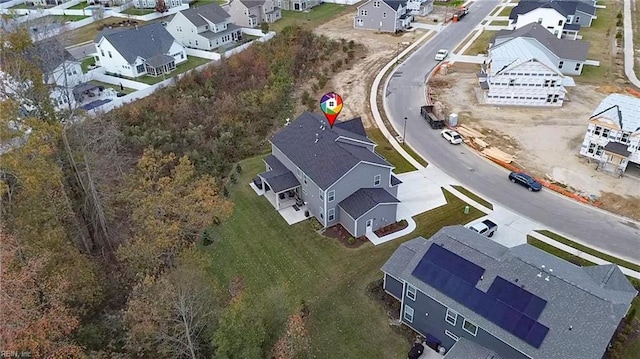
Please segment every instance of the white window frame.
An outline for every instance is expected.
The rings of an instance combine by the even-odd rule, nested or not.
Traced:
[[[411,323],[413,323],[414,315],[414,309],[411,307],[405,304],[403,314],[403,319],[408,322]],[[408,313],[410,317],[410,318],[407,317]]]
[[[306,186],[307,183],[307,178],[306,174],[303,174],[303,181]]]
[[[319,189],[319,198],[322,202],[324,200],[323,193],[324,191],[321,189]]]
[[[361,10],[360,15],[362,16],[366,16],[368,15],[368,11],[366,10]]]
[[[376,187],[381,185],[381,175],[379,174],[374,176],[374,186]]]
[[[374,1],[373,3],[373,7],[378,8],[380,7],[380,1]]]
[[[387,13],[385,12],[383,12],[382,17],[385,18],[387,17]]]
[[[457,342],[460,338],[456,335],[450,331],[449,330],[445,330],[445,335],[446,335]]]
[[[319,215],[321,219],[324,219],[324,210],[323,206],[320,206],[319,209]]]
[[[465,331],[474,336],[476,336],[478,331],[478,325],[466,319],[464,319],[463,326],[462,326]],[[476,329],[474,331],[468,330],[466,326],[467,324],[471,325],[472,327]]]
[[[302,191],[303,195],[305,195],[306,197],[307,193],[306,189],[304,189],[303,187]]]
[[[453,326],[455,326],[457,322],[458,313],[448,308],[445,317],[445,321]],[[452,322],[448,319],[452,318]]]
[[[407,295],[405,296],[411,300],[415,301],[416,297],[416,291],[417,291],[416,287],[412,286],[411,284],[407,284]]]
[[[331,190],[333,191],[329,191],[327,196],[328,198],[328,202],[333,202],[335,199],[335,190]]]
[[[335,220],[335,208],[332,208],[327,211],[327,220],[329,221],[331,221]]]

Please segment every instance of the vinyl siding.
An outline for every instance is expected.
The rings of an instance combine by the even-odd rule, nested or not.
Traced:
[[[366,235],[366,220],[373,220],[372,231],[374,231],[385,226],[396,222],[397,204],[393,203],[394,204],[381,204],[377,206],[372,210],[356,220],[357,226],[355,237],[358,237]]]
[[[384,287],[383,289],[392,295],[399,299],[402,298],[403,292],[403,283],[400,281],[391,276],[386,273],[384,275]]]
[[[336,196],[335,203],[339,203],[343,200],[361,188],[374,188],[374,175],[381,175],[381,182],[379,188],[383,188],[391,193],[389,177],[391,172],[390,168],[362,162],[357,165],[349,172],[335,183],[328,188],[327,191],[335,190]]]
[[[428,333],[439,339],[444,347],[448,350],[455,344],[455,340],[444,334],[446,329],[461,338],[464,337],[485,347],[496,352],[503,358],[516,359],[528,359],[529,357],[520,352],[482,328],[478,327],[477,335],[474,336],[463,329],[464,318],[459,312],[454,326],[445,321],[447,307],[439,303],[418,290],[417,289],[415,301],[406,297],[406,291],[404,294],[404,304],[409,306],[414,309],[413,323],[405,323],[425,336]],[[401,310],[400,317],[404,323],[404,305]],[[451,309],[457,312],[455,307]]]
[[[579,24],[584,27],[590,27],[593,19],[591,15],[584,13],[580,11],[576,11],[575,15],[573,19],[572,23],[577,24]]]
[[[364,29],[388,32],[395,32],[397,28],[396,25],[396,11],[381,0],[375,0],[380,2],[380,7],[373,7],[374,0],[370,0],[370,1],[358,8],[354,21],[354,27],[357,29]],[[366,11],[368,15],[363,15],[361,11]],[[362,26],[359,25],[359,20],[362,20]],[[386,17],[383,17],[383,13],[386,13]]]
[[[355,233],[356,230],[355,225],[356,222],[351,218],[349,214],[348,214],[339,207],[336,207],[337,215],[339,211],[338,222],[341,223],[343,227],[349,231],[351,233]]]
[[[559,38],[561,39],[564,22],[566,22],[566,18],[554,9],[544,8],[538,8],[527,13],[518,15],[517,21],[512,28],[516,29],[529,24],[538,22],[538,18],[542,18],[542,26],[548,29],[548,30]],[[559,21],[563,21],[563,25],[559,25]]]

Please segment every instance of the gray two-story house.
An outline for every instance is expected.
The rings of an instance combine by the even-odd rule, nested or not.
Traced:
[[[392,173],[394,167],[373,151],[377,145],[367,137],[361,119],[356,118],[343,122],[336,122],[331,129],[324,116],[316,113],[305,112],[273,136],[270,141],[272,145],[272,153],[265,158],[266,171],[257,175],[266,195],[276,196],[274,203],[277,211],[286,206],[303,205],[325,228],[340,224],[356,238],[396,222],[397,206],[400,201],[396,198],[401,181]]]
[[[240,28],[236,25],[232,23],[230,14],[215,3],[211,3],[205,5],[181,11],[177,13],[166,26],[167,31],[183,46],[190,48],[208,51],[236,42],[242,38],[242,33]]]
[[[370,0],[357,7],[357,12],[354,21],[354,28],[359,29],[373,30],[381,32],[389,32],[396,33],[409,27],[413,19],[413,15],[409,12],[407,0],[402,1],[392,0]]]
[[[385,291],[401,302],[401,322],[452,352],[462,342],[464,347],[470,341],[489,350],[506,359],[559,358],[601,359],[622,318],[626,316],[637,292],[617,266],[612,264],[581,267],[565,261],[528,244],[508,248],[461,226],[452,226],[443,228],[428,240],[421,237],[403,243],[383,266]]]
[[[303,11],[310,10],[314,7],[322,4],[323,0],[275,0],[278,7],[284,10],[299,11]]]
[[[538,23],[532,23],[514,30],[502,30],[498,31],[490,43],[490,54],[497,54],[501,45],[518,38],[524,40],[538,51],[564,75],[580,75],[587,60],[587,54],[590,46],[589,42],[578,40],[560,39],[555,36],[548,30]],[[542,58],[539,56],[538,61]]]
[[[229,5],[229,12],[231,19],[236,25],[240,26],[253,28],[257,27],[264,22],[267,23],[273,23],[282,18],[281,9],[275,5],[274,0],[232,0]]]

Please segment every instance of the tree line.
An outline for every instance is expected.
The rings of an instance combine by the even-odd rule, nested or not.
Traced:
[[[330,54],[341,45],[297,27],[289,27],[268,43],[256,44],[240,54],[183,77],[173,86],[159,90],[150,96],[107,113],[90,116],[71,106],[58,110],[50,97],[54,85],[45,83],[42,61],[64,55],[64,49],[54,44],[42,55],[24,28],[0,34],[0,64],[3,70],[0,104],[0,136],[3,145],[0,157],[0,191],[2,223],[0,230],[0,341],[3,351],[29,352],[33,358],[121,358],[144,357],[169,358],[294,358],[308,344],[303,309],[276,317],[280,293],[274,293],[257,306],[243,286],[241,276],[232,283],[218,283],[209,272],[210,260],[198,247],[202,238],[211,236],[207,229],[227,221],[234,206],[223,194],[223,187],[234,162],[266,150],[269,136],[284,124],[284,119],[293,115],[295,89],[330,60]]]

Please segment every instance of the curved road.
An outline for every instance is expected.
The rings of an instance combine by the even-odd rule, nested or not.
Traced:
[[[385,109],[388,117],[396,129],[402,131],[404,124],[404,117],[407,117],[406,141],[431,163],[464,185],[491,201],[545,226],[558,233],[566,235],[625,258],[640,260],[640,227],[635,223],[626,221],[616,216],[597,209],[580,204],[547,190],[534,194],[508,181],[506,170],[477,155],[465,146],[450,146],[440,136],[439,131],[431,129],[419,114],[420,106],[425,105],[425,81],[428,75],[437,64],[434,57],[438,49],[443,48],[451,51],[501,2],[497,0],[481,0],[472,4],[469,14],[459,22],[448,25],[428,42],[417,50],[399,66],[390,78],[384,100]]]

